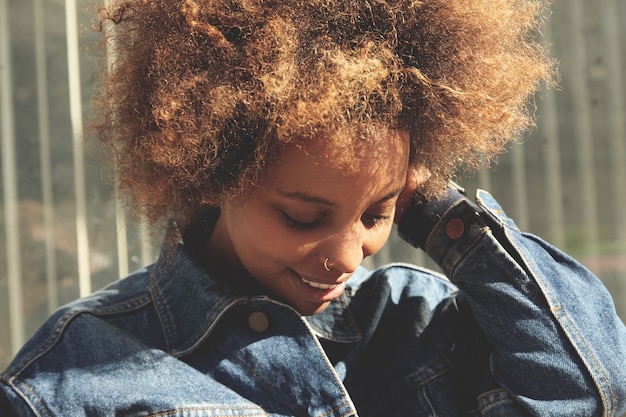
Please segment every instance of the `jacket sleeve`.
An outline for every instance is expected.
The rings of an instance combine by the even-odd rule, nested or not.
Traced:
[[[572,258],[535,236],[521,232],[492,197],[486,191],[478,190],[476,204],[451,188],[447,195],[439,201],[411,205],[399,225],[399,234],[412,245],[423,248],[467,297],[477,322],[494,349],[490,359],[490,371],[497,383],[522,405],[530,415],[570,416],[618,416],[626,410],[626,329],[616,312],[610,295],[599,279]]]

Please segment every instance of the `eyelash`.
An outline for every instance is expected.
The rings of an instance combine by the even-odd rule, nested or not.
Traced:
[[[314,228],[318,225],[319,221],[319,219],[314,220],[316,221],[310,222],[301,222],[294,219],[284,212],[282,213],[287,224],[290,228],[298,230],[309,230]]]
[[[384,223],[390,219],[390,216],[379,215],[369,214],[365,213],[361,218],[366,227],[370,228],[374,228],[380,226]],[[368,219],[367,221],[365,220]]]
[[[318,226],[320,220],[316,219],[315,221],[309,222],[301,222],[294,219],[287,214],[283,212],[284,219],[289,227],[296,230],[309,230],[313,229]],[[374,228],[379,226],[390,219],[390,216],[376,215],[365,213],[361,218],[363,222],[367,228]]]

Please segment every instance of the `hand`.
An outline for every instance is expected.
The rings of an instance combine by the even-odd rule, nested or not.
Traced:
[[[431,175],[430,171],[426,168],[422,166],[409,166],[404,189],[400,194],[397,201],[394,221],[397,225],[401,220],[407,208],[410,204],[414,196]]]

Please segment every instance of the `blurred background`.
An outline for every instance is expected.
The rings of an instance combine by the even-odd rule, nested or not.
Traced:
[[[59,306],[95,290],[153,261],[159,249],[158,239],[148,237],[144,225],[130,220],[116,203],[111,171],[103,165],[102,149],[96,140],[85,140],[90,98],[97,69],[88,51],[98,36],[92,29],[93,3],[81,0],[0,0],[0,132],[1,136],[0,229],[0,369],[4,366],[49,314]],[[477,187],[489,190],[523,229],[539,235],[569,253],[593,270],[608,286],[622,319],[626,318],[626,24],[626,0],[557,0],[544,30],[560,63],[561,80],[559,89],[540,92],[536,97],[538,128],[499,158],[498,164],[460,182],[472,194]],[[407,261],[434,267],[424,254],[409,247],[394,236],[377,256],[367,261],[368,267],[391,261]]]

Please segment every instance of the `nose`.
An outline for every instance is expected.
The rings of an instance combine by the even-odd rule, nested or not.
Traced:
[[[384,238],[381,240],[377,234],[363,227],[355,226],[341,231],[337,233],[329,240],[320,254],[322,263],[329,257],[327,264],[339,272],[349,274],[355,271],[362,262],[364,258],[377,252],[384,243]]]

